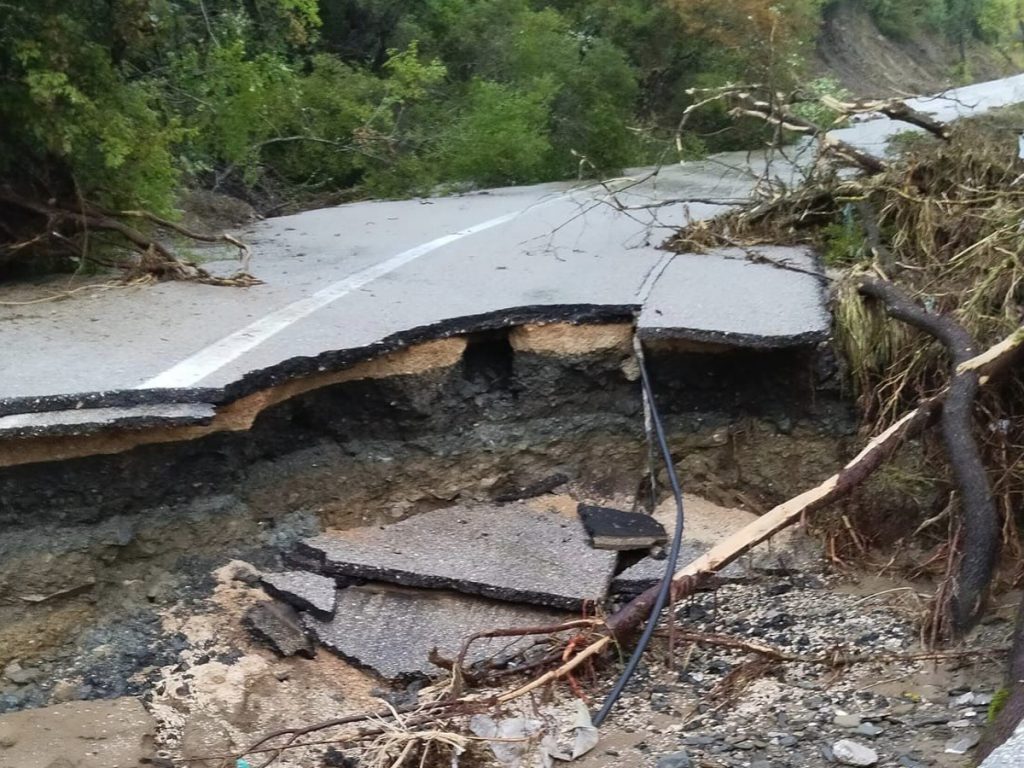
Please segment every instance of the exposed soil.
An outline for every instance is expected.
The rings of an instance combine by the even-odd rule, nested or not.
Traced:
[[[1005,53],[976,41],[972,42],[967,51],[967,65],[958,72],[959,51],[954,43],[938,34],[917,34],[900,41],[882,34],[861,2],[847,0],[833,4],[826,12],[826,18],[817,42],[812,68],[820,76],[833,77],[856,98],[915,95],[937,93],[968,81],[981,82],[1019,73],[1021,67]]]
[[[380,376],[337,376],[316,389],[301,386],[266,397],[238,429],[70,460],[16,464],[0,469],[3,522],[9,531],[0,545],[0,710],[17,710],[68,701],[137,697],[157,719],[157,746],[172,760],[236,751],[269,729],[377,707],[372,694],[382,684],[322,651],[315,660],[279,659],[245,632],[239,617],[254,601],[269,599],[255,584],[253,568],[276,569],[294,541],[330,527],[379,524],[456,503],[528,499],[535,508],[571,514],[577,501],[650,507],[648,456],[629,328],[562,326],[472,335],[427,365],[377,371]],[[733,352],[666,346],[651,348],[649,361],[687,489],[733,510],[728,520],[740,520],[822,479],[842,463],[853,441],[853,417],[836,386],[834,368],[819,351]],[[686,725],[679,715],[705,699],[715,680],[713,670],[680,673],[687,650],[678,644],[673,669],[660,645],[589,764],[649,765],[680,747],[704,747],[710,766],[819,766],[822,746],[845,731],[831,722],[837,710],[858,706],[918,711],[919,701],[890,690],[885,701],[858,697],[872,666],[854,667],[837,683],[828,682],[833,671],[803,664],[755,682],[765,705],[742,716],[755,747],[720,740],[740,723],[726,706]],[[687,627],[759,638],[800,653],[817,652],[852,638],[866,651],[914,648],[916,620],[901,605],[863,604],[838,589],[833,575],[764,575],[685,605]],[[929,757],[951,727],[947,720],[926,731],[889,720],[896,749]],[[773,751],[784,727],[765,720],[771,707],[817,713],[800,728],[790,728],[800,747]],[[283,768],[343,764],[322,746],[282,758]],[[690,669],[719,660],[722,677],[740,658],[717,650],[693,650]],[[1000,661],[971,669],[982,695],[995,687]],[[589,683],[598,691],[608,684],[616,666]],[[560,686],[552,695],[568,707],[572,696]],[[376,691],[408,702],[410,691]],[[960,683],[940,677],[943,694]],[[918,674],[917,666],[896,666],[899,674]],[[696,733],[712,742],[682,743]]]

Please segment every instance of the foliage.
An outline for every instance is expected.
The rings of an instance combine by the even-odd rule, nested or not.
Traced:
[[[990,724],[994,723],[1002,710],[1004,709],[1011,695],[1011,690],[1006,687],[1001,687],[995,691],[986,713],[986,722]]]
[[[793,106],[793,113],[817,125],[831,127],[843,127],[844,117],[824,104],[823,99],[827,97],[841,101],[849,100],[850,95],[834,77],[820,77],[809,82],[801,89],[804,93],[804,100]]]
[[[924,30],[944,32],[954,39],[978,38],[991,42],[1007,39],[1016,34],[1024,6],[1019,0],[863,0],[883,33],[896,39],[904,39]]]
[[[442,139],[439,153],[443,177],[449,179],[475,179],[487,184],[532,182],[542,178],[552,149],[547,123],[549,106],[555,85],[549,80],[541,80],[528,92],[488,80],[478,80],[471,83],[459,116]]]
[[[0,170],[10,188],[44,199],[87,199],[111,208],[147,208],[171,214],[180,184],[220,188],[255,201],[305,201],[332,194],[391,196],[430,191],[438,185],[501,184],[605,174],[659,157],[674,143],[674,125],[689,102],[686,89],[746,81],[770,82],[783,89],[793,85],[819,21],[824,0],[510,0],[125,0],[4,0],[0,17]],[[927,23],[951,30],[966,18],[972,34],[993,39],[1003,36],[1021,0],[863,0],[893,32]],[[720,130],[730,123],[723,110],[696,115],[681,140],[687,154],[746,146],[763,138],[756,127]],[[837,94],[834,82],[812,82],[811,91]]]

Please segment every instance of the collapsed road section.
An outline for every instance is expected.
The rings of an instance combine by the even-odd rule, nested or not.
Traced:
[[[638,562],[636,575],[619,584],[620,558],[578,539],[577,501],[605,502],[653,511],[652,482],[633,347],[640,307],[581,307],[509,311],[412,331],[371,347],[294,360],[215,390],[109,392],[4,401],[0,422],[0,519],[0,664],[14,671],[0,690],[0,708],[10,710],[74,700],[144,695],[155,671],[196,648],[195,626],[166,618],[210,598],[209,573],[233,557],[257,564],[272,595],[296,595],[295,579],[320,588],[298,605],[305,618],[267,607],[246,616],[247,631],[267,637],[289,625],[386,681],[437,670],[429,651],[445,659],[468,629],[563,618],[648,585],[660,561]],[[727,506],[765,507],[840,460],[854,421],[835,384],[820,306],[817,329],[756,338],[733,327],[670,333],[664,316],[646,338],[648,359],[676,449],[695,490]],[[518,558],[521,572],[528,553],[540,558],[519,581],[479,543],[503,530],[528,532]],[[422,630],[399,657],[378,657],[381,641],[412,625]],[[330,545],[338,537],[357,537],[363,549],[340,558]],[[440,552],[461,542],[469,550],[446,571]],[[470,550],[480,551],[494,572],[482,574],[467,566]],[[386,539],[408,526],[409,549],[395,548]],[[809,282],[822,295],[813,278],[779,267],[757,267]],[[291,651],[315,654],[308,642],[295,635]],[[730,254],[728,269],[752,267]],[[330,598],[324,576],[343,589]],[[531,499],[544,499],[545,508],[525,508]],[[559,493],[573,502],[550,507]],[[302,577],[279,575],[300,567]]]

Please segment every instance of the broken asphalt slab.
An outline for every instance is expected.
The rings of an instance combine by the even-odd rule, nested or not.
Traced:
[[[594,548],[620,551],[629,550],[647,549],[656,545],[666,543],[668,539],[665,528],[651,516],[640,513],[620,510],[604,507],[580,504],[577,511]]]
[[[418,587],[453,590],[508,601],[529,603],[576,611],[604,600],[616,563],[616,553],[592,549],[580,520],[558,514],[532,511],[519,504],[501,506],[453,507],[424,513],[392,525],[330,532],[300,543],[299,554],[317,559],[323,574]]]
[[[678,253],[667,265],[648,296],[638,322],[638,333],[642,339],[679,339],[760,348],[778,348],[816,343],[829,337],[832,318],[827,308],[821,265],[807,248],[760,246],[755,249],[727,248],[713,249],[704,254]]]
[[[210,423],[216,415],[214,406],[206,403],[158,403],[158,404],[111,407],[88,408],[42,412],[18,413],[0,417],[0,439],[13,438],[27,438],[43,436],[71,436],[89,434],[106,429],[122,429],[141,430],[156,426],[165,427],[179,425],[201,425]]]
[[[302,571],[277,572],[261,574],[260,581],[266,592],[272,596],[287,603],[299,610],[312,613],[316,618],[327,621],[333,617],[335,606],[337,585],[333,579],[313,573]]]
[[[308,615],[303,616],[303,623],[322,645],[351,662],[374,672],[389,681],[405,680],[412,677],[436,675],[440,669],[428,660],[434,648],[444,658],[455,659],[467,638],[478,632],[496,629],[554,625],[573,617],[539,608],[517,605],[441,591],[411,589],[379,585],[369,585],[339,590],[335,618],[327,623]],[[506,637],[475,641],[466,659],[471,664],[498,654],[508,655],[533,644],[534,638],[521,638],[512,643]]]
[[[257,639],[267,644],[281,657],[300,656],[307,658],[315,658],[315,648],[302,626],[299,615],[288,605],[267,601],[258,603],[249,608],[243,616],[242,622]]]

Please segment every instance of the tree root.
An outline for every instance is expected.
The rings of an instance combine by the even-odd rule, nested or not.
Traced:
[[[974,370],[960,371],[958,367],[976,355],[976,343],[967,330],[950,316],[929,313],[891,283],[866,279],[858,287],[860,293],[881,302],[889,315],[925,332],[941,342],[952,359],[953,372],[942,413],[942,431],[948,459],[960,494],[963,520],[962,545],[951,598],[949,631],[955,636],[962,636],[978,619],[998,557],[1001,539],[1001,522],[993,500],[986,469],[973,434],[973,406],[980,387],[980,375]],[[937,618],[944,609],[937,606]],[[946,623],[940,618],[940,628]]]

